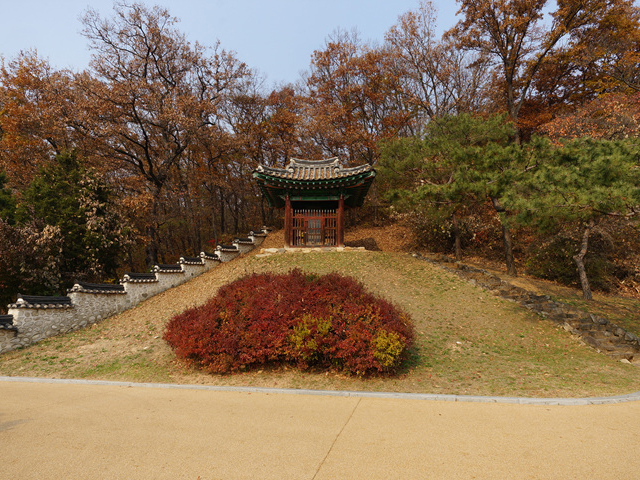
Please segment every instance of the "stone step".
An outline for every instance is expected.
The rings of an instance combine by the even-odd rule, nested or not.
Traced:
[[[631,361],[638,357],[637,355],[624,353],[608,353],[607,356],[616,360],[626,360]]]
[[[599,334],[599,332],[590,332],[587,334],[581,336],[582,340],[587,344],[592,347],[604,351],[612,351],[618,348],[619,344],[613,341],[612,342],[612,337],[607,337]]]
[[[597,340],[608,341],[612,341],[616,338],[615,337],[612,333],[608,331],[596,330],[591,330],[584,332],[584,336],[589,336],[596,339]]]
[[[579,330],[584,332],[597,331],[607,331],[607,325],[600,325],[582,321],[573,321],[569,319],[565,321],[573,327]]]
[[[603,335],[603,332],[589,332],[589,334],[582,336],[584,342],[593,347],[606,352],[612,352],[616,351],[623,352],[630,352],[634,353],[639,351],[640,349],[626,343],[619,337]]]

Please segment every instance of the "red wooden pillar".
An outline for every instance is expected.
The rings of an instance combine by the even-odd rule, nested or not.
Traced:
[[[284,224],[285,233],[284,231],[285,239],[285,247],[291,247],[292,235],[292,223],[293,218],[292,209],[291,203],[289,195],[287,195],[285,201],[285,217],[284,221],[285,225]]]
[[[344,197],[341,193],[338,203],[338,206],[336,218],[337,236],[337,246],[344,247]]]

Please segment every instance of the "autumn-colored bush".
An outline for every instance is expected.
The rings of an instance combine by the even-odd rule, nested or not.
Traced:
[[[214,298],[204,305],[184,312],[176,316],[168,323],[164,338],[179,357],[196,366],[215,373],[225,373],[267,363],[293,363],[302,368],[332,368],[353,374],[392,373],[397,369],[413,339],[413,329],[408,316],[388,302],[366,292],[363,285],[352,279],[335,273],[319,276],[295,270],[287,274],[254,274],[222,287]]]

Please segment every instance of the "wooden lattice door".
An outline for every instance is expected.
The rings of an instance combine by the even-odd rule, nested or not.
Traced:
[[[328,210],[302,209],[304,210],[294,210],[293,214],[292,231],[292,246],[305,246],[309,247],[330,246],[336,246],[337,232],[336,210]]]

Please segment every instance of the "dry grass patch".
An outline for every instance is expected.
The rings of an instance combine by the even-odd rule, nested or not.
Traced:
[[[640,390],[640,368],[614,361],[596,352],[551,323],[512,303],[498,298],[426,262],[417,260],[406,254],[381,252],[336,252],[332,253],[288,254],[259,257],[251,254],[220,266],[186,284],[152,298],[132,309],[85,330],[49,339],[36,345],[0,356],[0,375],[82,378],[189,384],[230,385],[269,387],[519,396],[552,396],[575,397],[622,394]],[[224,284],[251,272],[284,272],[296,267],[320,274],[336,271],[362,281],[370,291],[397,304],[413,317],[416,329],[416,342],[409,361],[397,377],[358,379],[334,372],[299,371],[289,367],[260,369],[233,375],[208,375],[189,368],[177,360],[162,338],[165,323],[175,314],[205,302]],[[280,246],[277,234],[264,247]]]

